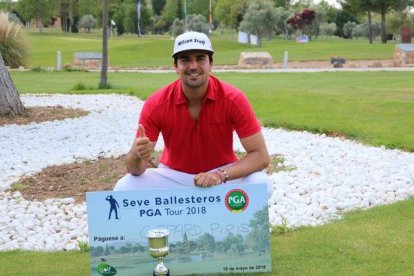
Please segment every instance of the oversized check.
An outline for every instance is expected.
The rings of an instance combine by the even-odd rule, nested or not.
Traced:
[[[169,269],[170,275],[179,275],[215,273],[266,272],[271,271],[271,262],[269,236],[268,199],[266,184],[228,185],[205,188],[157,189],[150,190],[90,192],[86,193],[91,264],[91,275],[127,275],[152,276],[158,262],[156,256],[160,255],[164,266]],[[149,240],[148,232],[168,233],[158,240]]]

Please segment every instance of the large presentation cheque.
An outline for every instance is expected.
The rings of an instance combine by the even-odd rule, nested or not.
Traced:
[[[170,273],[169,275],[180,275],[214,273],[267,272],[271,271],[271,263],[269,239],[268,198],[266,184],[246,184],[244,185],[222,185],[209,188],[156,189],[151,190],[90,192],[86,194],[87,203],[91,266],[91,275],[128,275],[151,276],[155,273]]]

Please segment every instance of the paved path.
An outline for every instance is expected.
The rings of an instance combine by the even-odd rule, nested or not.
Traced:
[[[347,71],[356,72],[361,72],[370,71],[374,72],[383,71],[410,71],[414,72],[414,67],[393,67],[371,68],[303,68],[281,69],[239,69],[235,68],[217,69],[213,69],[213,73],[231,72],[246,73],[289,73],[306,72],[310,73],[315,72],[349,72]],[[108,72],[128,72],[135,73],[133,72],[144,73],[174,73],[175,71],[171,69],[121,69],[117,70],[108,70]],[[96,72],[100,72],[100,70],[90,70]]]

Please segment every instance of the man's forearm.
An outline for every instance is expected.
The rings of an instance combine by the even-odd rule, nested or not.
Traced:
[[[145,171],[147,167],[147,162],[134,154],[131,151],[127,154],[126,159],[126,164],[127,170],[130,174],[135,175],[140,175],[145,172]]]
[[[224,169],[228,175],[228,180],[232,180],[244,177],[254,172],[260,171],[268,167],[269,161],[269,155],[265,152],[252,152],[247,154],[237,162],[230,166]]]

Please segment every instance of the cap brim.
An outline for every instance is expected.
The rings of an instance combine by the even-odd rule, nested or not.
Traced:
[[[173,58],[179,54],[184,52],[193,51],[201,51],[209,53],[214,54],[214,51],[205,49],[187,49],[185,50],[184,50],[177,52],[172,55]]]

